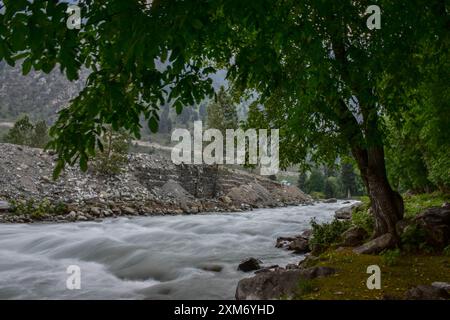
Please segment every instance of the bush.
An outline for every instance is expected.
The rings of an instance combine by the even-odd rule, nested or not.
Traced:
[[[68,208],[66,204],[59,202],[52,204],[48,199],[44,198],[41,202],[36,202],[33,198],[25,201],[19,201],[15,200],[11,201],[12,207],[12,213],[19,215],[27,215],[34,219],[41,219],[44,215],[48,214],[61,215],[67,213]]]
[[[430,251],[429,247],[426,243],[426,232],[422,229],[416,225],[411,225],[406,227],[401,237],[401,244],[403,249],[408,252],[420,251],[422,250],[426,251]]]
[[[310,195],[312,198],[316,200],[321,199],[325,199],[325,197],[324,193],[320,192],[311,192]]]
[[[357,210],[352,211],[352,222],[355,226],[360,227],[366,230],[369,235],[372,234],[374,227],[374,220],[373,215],[369,213],[368,209],[361,209]]]
[[[318,224],[314,219],[310,222],[312,229],[312,235],[309,243],[311,250],[323,250],[327,248],[333,244],[340,242],[342,233],[349,229],[351,225],[350,221],[341,221],[336,219],[329,223]]]
[[[130,136],[124,131],[115,131],[109,127],[102,137],[101,142],[102,146],[95,156],[93,163],[93,168],[95,172],[104,175],[114,175],[120,173],[128,162],[128,152],[130,144]]]
[[[446,247],[445,247],[443,251],[443,255],[450,257],[450,245]]]
[[[383,262],[386,266],[393,266],[397,264],[401,254],[400,250],[398,248],[396,249],[390,250],[386,250],[381,253],[381,255]]]

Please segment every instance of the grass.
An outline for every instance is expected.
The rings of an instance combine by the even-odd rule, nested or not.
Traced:
[[[405,208],[405,218],[411,218],[415,216],[427,208],[434,206],[441,206],[445,202],[450,202],[450,194],[446,194],[441,192],[433,192],[433,193],[413,195],[403,195],[404,202]]]
[[[336,274],[328,277],[314,279],[308,285],[308,290],[300,290],[295,297],[297,299],[317,299],[321,300],[352,299],[382,299],[387,296],[391,298],[402,299],[405,292],[409,289],[421,284],[430,284],[436,281],[450,282],[450,257],[441,255],[422,255],[402,254],[394,264],[388,263],[383,256],[371,255],[356,255],[349,249],[338,251],[329,251],[321,255],[315,265],[322,266],[330,266],[338,270]],[[365,284],[370,274],[366,273],[369,265],[378,265],[381,270],[381,290],[369,290]]]

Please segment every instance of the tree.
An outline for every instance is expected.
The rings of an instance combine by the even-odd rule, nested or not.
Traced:
[[[207,108],[207,124],[208,128],[218,129],[222,134],[225,138],[227,129],[238,129],[238,118],[237,114],[236,107],[233,103],[231,96],[226,93],[224,87],[221,87],[217,95],[216,100],[211,101]]]
[[[325,178],[321,170],[320,170],[316,168],[312,169],[311,173],[306,183],[306,192],[309,193],[315,192],[319,192],[323,193],[324,192]]]
[[[49,142],[48,129],[47,125],[45,121],[42,120],[35,123],[34,128],[34,137],[33,135],[31,146],[38,148],[44,148],[47,144]]]
[[[357,194],[356,175],[355,176],[353,165],[349,163],[344,163],[341,164],[340,178],[342,186],[342,192],[345,197],[350,197]]]
[[[131,142],[129,136],[123,130],[115,131],[110,128],[102,137],[100,146],[101,146],[94,159],[93,164],[93,169],[98,173],[105,175],[114,175],[121,172],[128,161],[128,150]]]
[[[297,185],[297,187],[301,190],[305,191],[306,189],[306,185],[307,177],[306,172],[302,171],[299,175]]]
[[[170,100],[179,114],[184,105],[194,105],[213,93],[211,74],[220,69],[226,69],[228,80],[237,94],[256,93],[263,109],[253,108],[253,113],[262,113],[264,122],[254,123],[269,128],[282,128],[280,150],[284,164],[297,163],[311,153],[314,161],[331,162],[340,154],[351,153],[357,164],[369,196],[375,218],[375,236],[390,233],[394,244],[397,239],[395,225],[403,216],[403,202],[399,193],[393,190],[387,178],[385,159],[385,134],[384,117],[400,118],[403,110],[410,107],[405,101],[418,85],[427,80],[429,70],[448,56],[449,17],[446,2],[439,0],[422,1],[418,0],[376,1],[383,8],[382,29],[367,29],[365,11],[372,1],[332,0],[243,1],[229,0],[199,1],[87,0],[80,3],[84,25],[79,31],[65,28],[67,3],[49,1],[7,0],[0,19],[1,58],[10,64],[21,58],[24,74],[32,68],[49,72],[58,64],[70,80],[76,79],[82,66],[92,70],[86,87],[68,108],[61,110],[58,120],[51,130],[53,148],[58,152],[59,158],[55,171],[56,176],[66,163],[73,163],[78,160],[82,168],[86,168],[87,159],[95,154],[96,144],[105,124],[111,124],[114,129],[123,128],[139,138],[139,115],[144,114],[152,131],[157,131],[157,107]],[[155,61],[166,62],[163,69]]]
[[[26,115],[24,115],[15,122],[13,127],[9,130],[4,139],[5,142],[13,144],[31,146],[32,144],[34,132],[34,125],[30,121],[29,117]]]

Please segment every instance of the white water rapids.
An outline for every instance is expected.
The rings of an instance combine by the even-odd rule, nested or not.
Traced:
[[[249,257],[254,257],[263,261],[265,265],[296,263],[303,257],[275,247],[276,237],[295,235],[307,229],[312,218],[320,222],[331,220],[336,209],[343,206],[342,201],[337,203],[270,209],[259,209],[251,212],[237,213],[141,217],[109,219],[99,222],[87,222],[56,224],[0,224],[0,299],[233,299],[237,283],[240,279],[253,274],[237,271],[238,262]],[[66,289],[66,281],[69,276],[66,272],[69,265],[78,265],[81,269],[81,290],[70,290]],[[204,270],[213,267],[222,271],[218,272]]]

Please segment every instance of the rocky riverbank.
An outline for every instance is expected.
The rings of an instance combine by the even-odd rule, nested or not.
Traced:
[[[371,240],[366,229],[351,224],[329,247],[319,251],[311,244],[314,231],[306,231],[299,235],[280,237],[276,240],[276,247],[305,255],[299,263],[289,264],[284,267],[276,266],[264,266],[263,262],[256,258],[251,258],[241,262],[238,269],[246,272],[255,271],[254,276],[240,280],[237,286],[235,298],[239,300],[286,299],[394,299],[421,300],[443,300],[450,299],[450,262],[448,249],[450,248],[450,205],[446,202],[440,207],[430,207],[413,218],[400,221],[398,225],[398,232],[402,239],[399,247],[379,254],[383,245],[379,238]],[[378,290],[370,290],[366,287],[367,269],[370,265],[381,266],[383,287]],[[364,207],[363,203],[357,202],[335,211],[335,219],[350,220],[354,212]],[[418,248],[411,248],[414,243]]]
[[[57,155],[38,149],[8,144],[0,144],[0,222],[10,222],[27,223],[37,221],[47,221],[58,222],[91,220],[118,216],[178,214],[193,214],[205,212],[243,211],[258,208],[305,204],[311,203],[312,199],[296,187],[286,186],[261,176],[238,170],[233,170],[218,166],[195,165],[174,165],[169,158],[156,154],[145,154],[135,153],[128,156],[128,163],[120,174],[112,176],[102,176],[91,171],[81,172],[78,167],[68,167],[56,181],[51,179]]]

